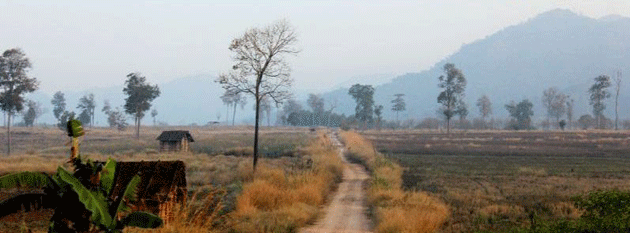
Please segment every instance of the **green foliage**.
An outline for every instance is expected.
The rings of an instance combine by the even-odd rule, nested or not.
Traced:
[[[118,213],[128,212],[130,210],[128,207],[128,203],[131,201],[135,201],[136,199],[135,197],[137,188],[141,181],[140,177],[136,175],[131,180],[125,189],[123,196],[119,201],[116,211]]]
[[[18,48],[14,48],[5,51],[0,58],[0,86],[3,90],[0,94],[0,108],[5,112],[9,113],[9,117],[13,114],[22,111],[25,100],[23,95],[37,90],[39,84],[36,78],[28,77],[27,73],[31,67],[31,63],[22,50]]]
[[[112,223],[112,218],[108,212],[108,206],[106,202],[106,197],[101,193],[97,191],[90,190],[83,185],[79,180],[67,171],[61,167],[57,168],[57,173],[62,181],[69,185],[72,189],[78,196],[80,201],[84,204],[85,208],[91,212],[91,220],[98,226],[102,225],[109,228],[113,228]]]
[[[532,109],[534,105],[527,99],[524,100],[520,102],[521,103],[516,104],[512,102],[511,104],[505,105],[505,107],[511,115],[517,122],[510,125],[510,127],[516,130],[523,129],[531,129],[531,117],[534,113]]]
[[[68,200],[53,204],[71,208],[55,208],[55,212],[59,209],[68,210],[73,213],[62,212],[54,213],[49,232],[65,232],[71,230],[75,230],[73,225],[77,226],[82,225],[88,226],[88,224],[76,224],[89,222],[95,228],[109,232],[118,232],[126,226],[132,226],[148,228],[156,228],[162,225],[162,220],[156,215],[140,212],[129,213],[129,202],[135,201],[136,191],[141,179],[138,175],[134,176],[125,188],[122,196],[116,200],[110,198],[116,174],[116,160],[109,158],[104,166],[78,155],[70,160],[75,168],[75,172],[71,173],[61,167],[57,168],[57,173],[51,176],[43,173],[23,172],[7,175],[0,177],[0,189],[10,189],[23,187],[36,188],[45,188],[46,195],[52,195],[64,198],[73,198],[67,194],[76,194],[76,203],[82,204],[90,213],[90,218],[86,219],[81,213],[82,209],[72,206],[74,201]],[[74,141],[84,134],[80,121],[71,118],[66,124],[68,136],[72,137]],[[122,221],[118,221],[116,217],[122,213],[127,215]]]
[[[49,176],[43,173],[39,173],[26,171],[22,172],[5,175],[0,177],[0,189],[11,189],[23,187],[38,188],[42,188],[50,185],[51,179],[50,181]]]
[[[441,104],[442,106],[440,113],[444,115],[448,122],[453,116],[459,113],[459,109],[462,109],[461,105],[463,105],[464,92],[467,82],[461,70],[457,69],[454,64],[450,63],[446,63],[443,68],[446,76],[443,75],[438,78],[439,82],[438,87],[444,89],[437,98],[437,102]]]
[[[149,213],[143,212],[135,212],[128,215],[119,222],[124,226],[128,226],[146,228],[155,228],[159,227],[163,224],[163,220],[157,216]]]
[[[113,188],[116,169],[116,164],[117,164],[115,160],[109,157],[101,173],[101,187],[109,194],[110,194]]]
[[[605,100],[610,97],[610,92],[607,91],[607,88],[611,86],[610,77],[606,75],[601,75],[594,79],[595,83],[589,88],[590,98],[590,103],[593,108],[593,113],[596,122],[597,128],[602,128],[602,124],[603,112],[606,108],[605,104]]]
[[[135,117],[140,119],[144,116],[144,112],[150,109],[152,101],[160,95],[159,87],[156,85],[153,86],[146,82],[146,78],[139,73],[131,73],[127,75],[127,79],[125,82],[126,86],[122,91],[129,97],[125,98],[126,102],[124,106],[125,112]]]
[[[82,126],[81,121],[78,120],[71,116],[67,123],[67,132],[69,137],[71,137],[76,138],[84,135],[83,127]]]
[[[366,85],[354,84],[349,90],[348,94],[354,98],[357,105],[355,109],[355,117],[362,122],[372,122],[373,118],[373,114],[374,102],[373,98],[374,92],[374,88],[370,85]]]
[[[536,232],[582,233],[630,232],[630,192],[624,192],[617,190],[607,190],[603,191],[595,191],[582,196],[574,197],[573,200],[576,206],[585,212],[579,219],[571,221],[562,219],[554,222],[538,222],[534,224],[529,228],[522,228],[513,230],[512,232]]]
[[[64,94],[61,92],[59,91],[55,93],[52,100],[51,99],[51,103],[53,106],[53,113],[56,119],[59,120],[60,120],[61,115],[65,112],[66,104]]]

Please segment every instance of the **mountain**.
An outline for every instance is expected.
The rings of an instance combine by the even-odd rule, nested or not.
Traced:
[[[527,98],[534,103],[534,118],[539,119],[544,118],[545,112],[542,107],[541,98],[544,89],[555,86],[575,99],[576,106],[574,116],[590,113],[587,90],[593,82],[593,78],[603,74],[613,76],[619,71],[630,77],[630,19],[619,16],[605,17],[599,20],[576,14],[568,10],[554,10],[539,15],[518,25],[508,27],[485,38],[463,46],[455,53],[438,62],[428,70],[417,73],[410,73],[396,77],[390,82],[376,87],[375,102],[384,105],[386,109],[390,109],[393,95],[397,93],[406,94],[407,111],[400,115],[401,119],[410,118],[437,117],[438,77],[443,74],[443,66],[447,63],[452,63],[463,72],[467,79],[466,98],[471,118],[479,115],[475,102],[482,95],[487,93],[493,104],[493,112],[495,116],[504,117],[508,115],[504,105],[512,101],[518,101]],[[324,94],[326,100],[336,99],[340,104],[338,110],[346,114],[354,114],[354,102],[347,94],[347,89],[340,89]],[[630,112],[625,110],[630,104],[630,99],[623,93],[630,93],[630,81],[622,81],[620,101],[620,117],[626,118],[630,117]],[[606,112],[609,117],[614,117],[614,100],[608,101]],[[393,119],[396,115],[391,111],[385,111],[384,118]]]

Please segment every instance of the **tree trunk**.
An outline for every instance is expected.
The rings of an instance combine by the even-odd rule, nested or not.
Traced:
[[[227,105],[226,118],[226,126],[230,125],[229,124],[229,115],[230,105]]]
[[[11,151],[11,133],[10,129],[11,121],[11,114],[9,113],[7,113],[7,147],[7,155],[10,155]]]
[[[255,174],[258,160],[258,143],[259,125],[260,110],[259,112],[260,105],[259,90],[259,81],[257,86],[256,84],[255,98],[256,100],[255,125],[254,145],[253,160],[253,171]]]
[[[616,96],[615,101],[615,130],[618,130],[618,102],[619,92],[619,88],[617,88]]]
[[[140,125],[140,118],[138,117],[136,117],[136,137],[138,141],[140,139],[139,135]]]
[[[232,124],[234,127],[235,123],[235,114],[237,106],[236,102],[234,105],[233,116],[233,120]]]
[[[447,118],[447,134],[450,134],[450,118]]]

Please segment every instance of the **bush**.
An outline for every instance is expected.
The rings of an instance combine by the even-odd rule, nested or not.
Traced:
[[[585,232],[583,233],[592,232],[630,232],[630,192],[624,192],[617,190],[607,190],[605,191],[595,191],[585,195],[576,197],[572,199],[577,207],[583,212],[582,216],[578,219],[573,221],[562,219],[555,222],[544,222],[532,225],[529,229],[525,230],[521,229],[515,232]]]

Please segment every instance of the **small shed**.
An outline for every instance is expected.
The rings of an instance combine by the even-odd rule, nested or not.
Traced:
[[[160,146],[159,151],[162,152],[179,152],[177,151],[188,152],[189,150],[189,146],[190,142],[194,142],[193,138],[189,131],[181,130],[176,130],[172,131],[163,131],[159,137],[156,139],[160,141]]]

